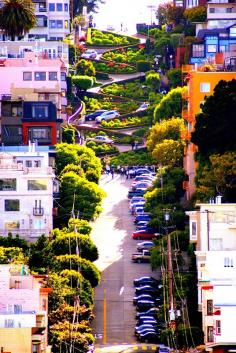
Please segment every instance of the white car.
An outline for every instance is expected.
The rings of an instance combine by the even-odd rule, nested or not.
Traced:
[[[97,51],[90,49],[87,50],[83,53],[81,54],[81,58],[88,59],[96,59],[97,55],[98,55]]]
[[[142,111],[146,110],[149,106],[149,103],[142,103],[139,108],[136,109],[136,112]]]
[[[101,114],[100,116],[96,117],[96,122],[99,123],[104,120],[109,120],[120,116],[120,113],[118,111],[114,110],[110,111],[108,111]]]
[[[108,138],[107,136],[98,135],[93,138],[88,138],[87,141],[92,141],[104,143],[110,144],[114,144],[114,141],[113,140]]]

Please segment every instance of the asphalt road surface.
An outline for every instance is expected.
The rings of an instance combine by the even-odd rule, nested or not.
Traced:
[[[132,299],[134,295],[133,279],[145,275],[151,275],[158,278],[158,273],[151,271],[150,264],[137,264],[131,262],[131,256],[136,250],[137,241],[131,238],[132,231],[135,230],[133,219],[129,212],[129,202],[127,196],[128,191],[131,181],[115,174],[113,180],[111,175],[103,175],[101,179],[100,186],[106,191],[107,195],[103,203],[103,212],[93,225],[92,237],[99,250],[99,258],[95,263],[101,271],[102,275],[101,283],[95,290],[95,319],[93,323],[93,332],[96,338],[95,347],[123,344],[133,344],[137,342],[134,335],[135,317],[135,307],[133,306]]]

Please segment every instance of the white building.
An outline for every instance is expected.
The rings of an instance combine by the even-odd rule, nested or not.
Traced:
[[[236,336],[235,332],[236,320],[236,220],[236,204],[221,204],[218,197],[218,203],[202,204],[197,205],[200,210],[187,212],[190,218],[190,242],[196,243],[196,257],[198,277],[198,305],[199,309],[202,313],[202,326],[204,333],[206,347],[207,351],[227,352],[235,351],[236,347]]]
[[[27,240],[32,241],[36,240],[40,235],[44,234],[48,236],[53,227],[53,182],[55,175],[51,166],[49,166],[49,156],[48,152],[39,152],[34,144],[30,144],[27,152],[22,149],[18,151],[16,146],[14,152],[0,152],[0,234],[5,237],[10,232],[14,235],[18,234]]]
[[[35,11],[37,22],[36,28],[31,29],[24,39],[27,40],[41,40],[48,41],[46,40],[58,41],[63,40],[70,32],[70,13],[69,9],[70,1],[68,0],[32,0],[35,4]],[[0,36],[0,40],[6,40],[8,39],[3,32]]]

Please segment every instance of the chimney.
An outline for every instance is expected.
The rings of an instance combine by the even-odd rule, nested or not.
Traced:
[[[221,204],[222,202],[222,196],[220,195],[218,195],[215,200],[216,205],[217,204]]]

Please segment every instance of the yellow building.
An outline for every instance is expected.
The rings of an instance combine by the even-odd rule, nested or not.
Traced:
[[[187,97],[183,97],[187,99],[188,105],[186,110],[183,110],[182,115],[184,119],[188,121],[188,132],[189,140],[185,150],[184,165],[185,172],[188,176],[188,181],[184,181],[184,187],[186,191],[186,197],[188,201],[195,191],[195,184],[194,180],[196,173],[196,163],[194,160],[194,154],[197,148],[190,141],[191,133],[194,129],[195,121],[195,116],[201,111],[200,107],[201,103],[204,103],[204,98],[207,96],[212,95],[215,87],[221,79],[222,80],[229,81],[236,78],[236,72],[226,71],[203,71],[203,67],[199,68],[196,66],[191,65],[187,65],[182,68],[184,80],[184,84],[187,84],[188,90]]]

